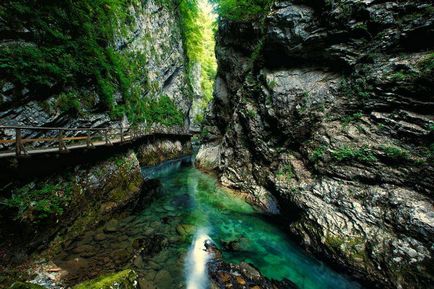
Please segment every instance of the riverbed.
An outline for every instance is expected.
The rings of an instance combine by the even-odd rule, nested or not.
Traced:
[[[142,288],[157,288],[162,289],[187,288],[207,289],[206,259],[196,260],[204,257],[194,245],[202,242],[207,239],[212,240],[222,252],[225,262],[237,263],[244,262],[250,263],[269,279],[280,280],[287,279],[304,289],[346,289],[356,289],[362,287],[346,276],[334,271],[323,263],[310,256],[292,241],[283,229],[235,194],[218,186],[216,179],[194,168],[188,157],[180,160],[170,161],[155,167],[143,168],[144,179],[159,179],[160,187],[140,210],[135,210],[109,221],[95,229],[66,244],[63,251],[55,256],[55,263],[70,273],[66,277],[67,282],[71,284],[125,268],[133,268],[139,275]]]

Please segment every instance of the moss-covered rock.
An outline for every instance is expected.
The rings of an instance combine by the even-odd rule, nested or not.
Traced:
[[[30,283],[18,282],[16,282],[11,285],[10,289],[44,289],[44,287],[42,286]]]
[[[136,272],[128,269],[117,273],[102,276],[96,279],[84,282],[80,284],[72,288],[74,289],[133,289],[138,288],[137,285],[138,284],[137,279],[138,276]]]

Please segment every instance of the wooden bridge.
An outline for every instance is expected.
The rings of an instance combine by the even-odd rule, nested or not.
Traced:
[[[185,128],[177,127],[168,128],[164,127],[141,128],[137,127],[124,127],[121,125],[118,127],[94,128],[76,128],[54,127],[9,126],[0,126],[0,158],[13,157],[26,157],[37,154],[56,153],[67,153],[72,150],[83,149],[94,149],[101,146],[110,146],[127,143],[146,137],[156,135],[179,136],[192,136]]]

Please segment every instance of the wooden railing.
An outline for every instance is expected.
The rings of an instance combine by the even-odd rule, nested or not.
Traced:
[[[97,146],[110,146],[117,143],[121,143],[130,142],[145,136],[160,134],[173,135],[189,135],[189,132],[180,127],[174,127],[170,128],[164,127],[124,127],[121,125],[117,127],[95,128],[76,128],[54,127],[11,126],[0,126],[0,157],[10,156],[14,156],[20,157],[38,153],[58,152],[65,153],[72,149],[85,148],[94,148]],[[9,135],[9,138],[1,139]]]

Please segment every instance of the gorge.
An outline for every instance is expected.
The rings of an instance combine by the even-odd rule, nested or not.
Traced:
[[[434,110],[433,88],[434,12],[432,1],[342,0],[244,0],[97,0],[63,1],[5,0],[0,7],[0,288],[59,288],[190,289],[221,288],[271,289],[282,288],[430,288],[433,281],[434,212],[433,208]],[[83,128],[100,128],[126,131],[157,132],[147,137],[127,140],[123,143],[68,152],[57,151],[63,138],[69,145],[89,143],[89,132]],[[19,140],[16,131],[8,127],[19,127],[26,149],[54,148],[54,153],[1,157],[2,153],[14,151]],[[54,128],[49,132],[24,127]],[[182,136],[168,131],[190,132]],[[94,141],[103,141],[95,134]]]

